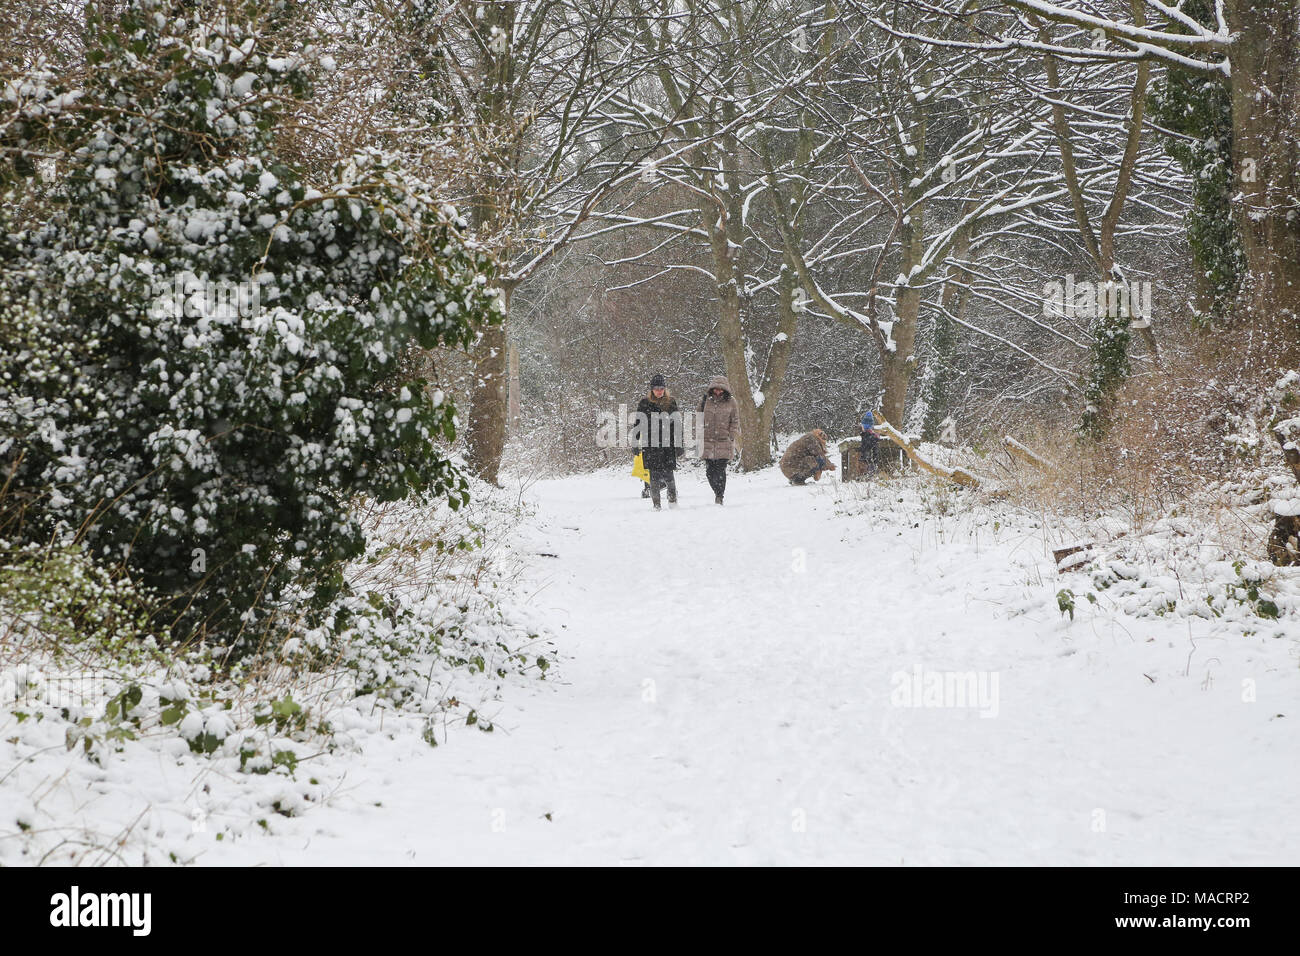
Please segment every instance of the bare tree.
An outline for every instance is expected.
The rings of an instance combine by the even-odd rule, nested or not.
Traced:
[[[614,31],[620,20],[618,0],[460,0],[446,5],[447,27],[441,52],[447,111],[478,165],[465,180],[465,198],[481,241],[495,252],[506,313],[514,291],[557,251],[573,239],[601,199],[634,175],[638,151],[610,135],[609,109],[619,91],[635,80],[640,69],[628,47],[618,45]],[[468,461],[483,479],[496,481],[508,423],[509,319],[506,325],[485,330],[474,350],[475,367],[468,427]]]
[[[1247,272],[1241,293],[1241,312],[1251,326],[1277,332],[1269,348],[1293,347],[1300,313],[1300,131],[1300,0],[1216,0],[1213,24],[1205,25],[1165,0],[1133,0],[1126,13],[1097,14],[1091,4],[1050,2],[1046,0],[1005,0],[1005,7],[1055,23],[1057,30],[1049,39],[1000,34],[990,40],[998,46],[1032,49],[1071,59],[1090,58],[1114,62],[1155,61],[1228,79],[1232,102],[1233,163],[1236,174],[1235,210],[1244,248]],[[1081,35],[1106,39],[1106,48],[1071,42]]]

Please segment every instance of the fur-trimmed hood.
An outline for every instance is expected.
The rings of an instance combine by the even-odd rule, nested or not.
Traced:
[[[714,388],[722,388],[724,391],[724,398],[730,398],[732,391],[728,379],[723,375],[714,375],[708,384],[705,391],[706,395],[710,394]]]
[[[723,375],[716,375],[712,377],[701,398],[699,406],[699,411],[704,411],[706,403],[712,396],[712,392],[714,388],[723,388],[723,395],[721,401],[726,402],[732,400],[732,394],[728,379]]]

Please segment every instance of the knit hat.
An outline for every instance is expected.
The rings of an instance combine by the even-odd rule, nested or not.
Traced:
[[[661,374],[655,374],[650,381],[650,388],[662,388],[666,387],[666,378]]]

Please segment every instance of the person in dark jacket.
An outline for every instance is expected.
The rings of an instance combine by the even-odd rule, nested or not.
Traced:
[[[726,468],[739,443],[739,417],[737,404],[731,393],[729,383],[724,375],[716,375],[711,380],[699,406],[703,421],[702,457],[705,461],[708,481],[715,494],[715,503],[722,506],[726,485]]]
[[[649,393],[640,400],[637,408],[638,426],[642,431],[640,443],[644,463],[650,474],[650,495],[654,510],[661,510],[661,489],[666,488],[669,506],[675,508],[677,504],[677,492],[674,473],[678,458],[685,453],[683,429],[678,403],[667,389],[664,375],[657,374],[651,379]]]
[[[815,429],[802,436],[790,445],[781,459],[780,468],[791,484],[802,485],[810,477],[818,481],[824,471],[835,471],[837,466],[827,458],[827,435],[820,429]]]

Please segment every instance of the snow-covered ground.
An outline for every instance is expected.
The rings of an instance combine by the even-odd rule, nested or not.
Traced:
[[[1296,864],[1300,823],[1292,805],[1300,786],[1300,677],[1295,622],[1259,620],[1252,634],[1219,618],[1124,615],[1105,597],[1084,601],[1081,576],[1057,576],[1042,528],[982,509],[948,514],[941,495],[922,506],[912,486],[819,484],[795,489],[773,470],[730,478],[726,507],[716,507],[700,472],[680,474],[681,508],[653,513],[632,478],[608,473],[531,483],[536,512],[510,546],[529,561],[512,597],[548,626],[560,659],[545,681],[513,682],[490,712],[494,733],[461,730],[433,749],[416,733],[367,730],[342,779],[285,816],[217,842],[221,815],[240,812],[232,796],[197,829],[183,812],[205,785],[161,751],[122,755],[136,770],[108,796],[120,819],[142,811],[177,836],[186,857],[207,864]],[[1057,592],[1071,581],[1077,597],[1073,620],[1060,612]],[[254,777],[247,787],[286,786],[278,778]],[[295,772],[303,780],[314,772],[308,759]],[[91,774],[120,779],[112,766]]]

